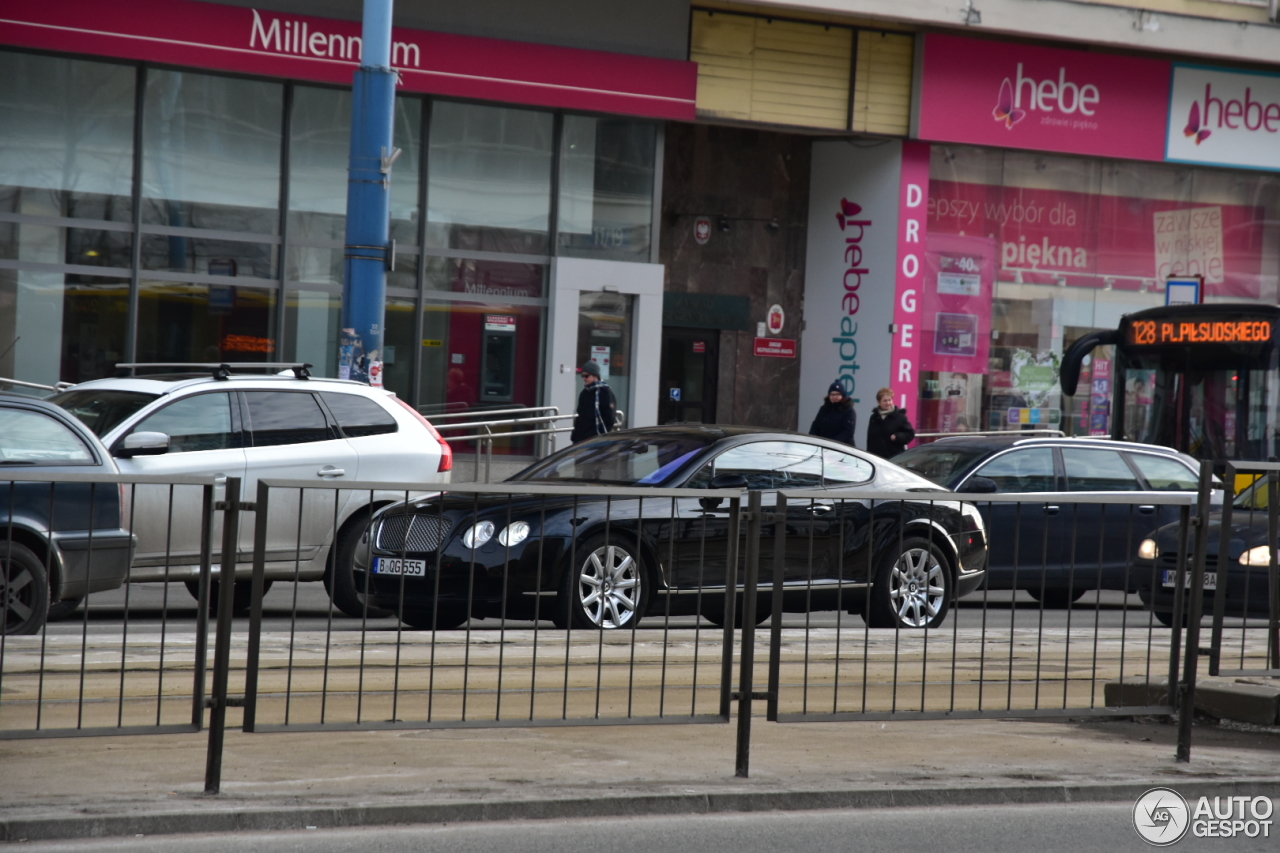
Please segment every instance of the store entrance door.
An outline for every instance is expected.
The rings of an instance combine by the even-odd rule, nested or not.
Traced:
[[[660,381],[659,423],[715,423],[718,368],[718,330],[663,327]]]

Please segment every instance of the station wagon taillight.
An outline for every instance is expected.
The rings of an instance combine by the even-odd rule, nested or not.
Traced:
[[[447,441],[441,436],[433,425],[419,412],[413,406],[397,396],[396,401],[409,411],[416,418],[422,423],[439,444],[441,453],[440,461],[437,469],[440,473],[451,471],[453,464],[453,451]]]

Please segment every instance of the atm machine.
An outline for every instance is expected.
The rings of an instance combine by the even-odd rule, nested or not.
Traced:
[[[514,401],[515,368],[516,360],[516,316],[485,314],[482,345],[480,402],[485,403],[509,403]]]

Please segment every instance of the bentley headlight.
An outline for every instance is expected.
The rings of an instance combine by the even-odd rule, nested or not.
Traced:
[[[508,525],[499,533],[498,538],[499,543],[505,546],[513,546],[518,544],[526,539],[530,532],[530,526],[527,522],[521,521],[517,521]]]
[[[1271,557],[1271,549],[1266,544],[1249,549],[1242,554],[1239,559],[1240,564],[1245,566],[1260,567],[1266,567],[1270,565]]]
[[[476,548],[488,542],[493,536],[495,531],[495,527],[493,523],[489,521],[483,521],[475,524],[465,532],[462,538],[463,544],[468,548]]]
[[[1138,557],[1143,560],[1155,560],[1159,555],[1159,549],[1155,540],[1151,539],[1144,539],[1141,543],[1138,550]]]

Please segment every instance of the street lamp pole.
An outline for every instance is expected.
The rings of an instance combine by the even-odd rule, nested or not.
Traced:
[[[391,167],[400,152],[392,146],[396,73],[392,68],[392,0],[364,0],[361,64],[355,73],[353,88],[353,113],[349,163],[339,377],[382,386],[382,355],[384,347],[386,272],[393,267],[394,247],[389,235]]]

